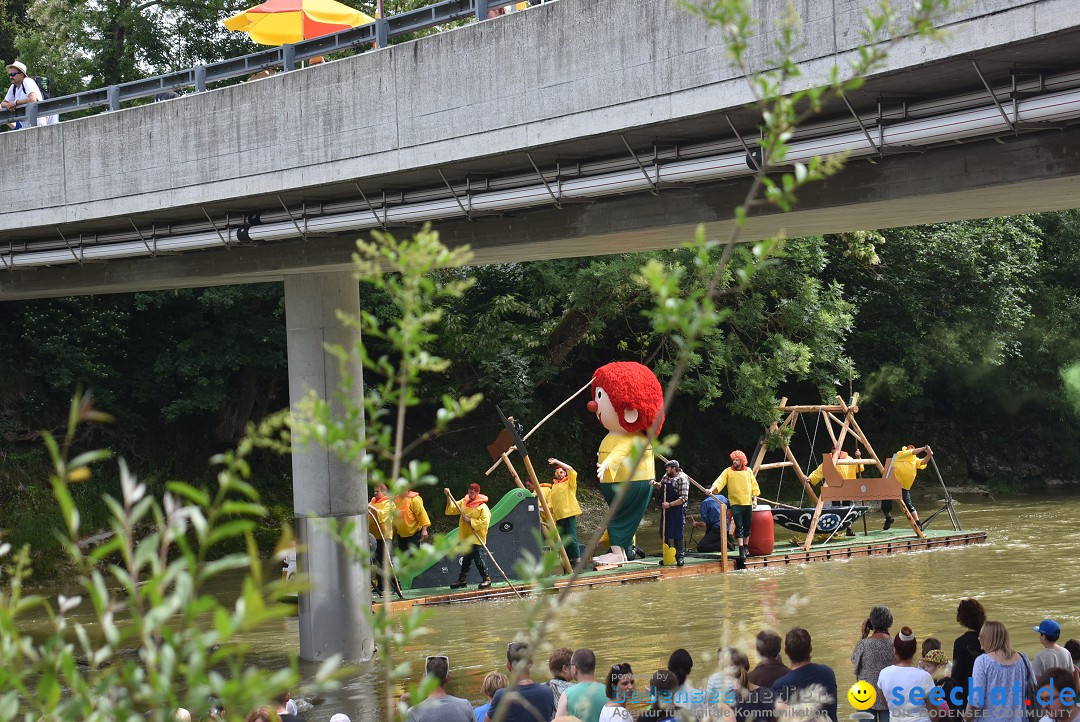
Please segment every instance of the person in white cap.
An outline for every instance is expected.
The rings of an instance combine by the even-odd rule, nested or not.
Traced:
[[[43,94],[34,79],[28,76],[26,65],[20,61],[14,61],[6,67],[11,84],[0,106],[6,110],[13,111],[30,103],[40,102],[43,98]],[[41,126],[50,124],[50,116],[38,116],[37,125]],[[22,127],[22,122],[9,124],[10,128],[18,129]]]

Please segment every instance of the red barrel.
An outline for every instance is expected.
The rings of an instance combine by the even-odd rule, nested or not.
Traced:
[[[755,556],[763,556],[771,554],[774,550],[775,544],[775,530],[771,507],[764,505],[757,505],[753,511],[753,517],[750,537],[748,543],[750,555]]]

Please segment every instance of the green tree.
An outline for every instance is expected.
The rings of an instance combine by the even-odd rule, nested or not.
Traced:
[[[120,498],[108,497],[110,538],[88,553],[79,546],[83,519],[73,497],[73,485],[94,483],[92,467],[111,455],[103,451],[75,453],[78,426],[110,420],[94,408],[89,394],[73,399],[65,435],[57,438],[47,432],[43,437],[52,467],[49,480],[62,516],[61,542],[77,581],[78,594],[50,600],[26,590],[30,575],[29,546],[17,550],[0,540],[0,646],[4,651],[4,664],[0,666],[0,720],[172,720],[178,706],[200,715],[210,695],[220,699],[233,720],[300,683],[296,659],[283,669],[264,671],[249,663],[244,636],[265,623],[291,614],[289,606],[271,600],[283,589],[298,588],[278,582],[264,583],[254,536],[257,521],[267,513],[249,481],[251,442],[245,442],[238,451],[217,457],[218,485],[212,491],[173,481],[160,501],[120,461]],[[234,603],[226,605],[209,590],[227,573],[241,573],[243,580]],[[311,689],[329,689],[339,672],[336,659],[321,668]]]
[[[15,41],[20,29],[25,23],[27,4],[27,0],[8,0],[0,5],[0,60],[7,62],[17,59],[17,52],[15,46]]]
[[[882,231],[871,252],[845,238],[835,239],[838,249],[831,261],[830,274],[843,285],[858,313],[848,347],[868,392],[896,400],[918,396],[933,382],[970,384],[1021,355],[1026,326],[1032,318],[1032,292],[1041,271],[1040,252],[1043,234],[1031,216],[1019,216]]]
[[[22,58],[30,65],[53,78],[54,94],[64,94],[88,88],[120,83],[255,51],[256,47],[243,33],[229,33],[219,22],[247,5],[239,0],[105,0],[89,4],[80,0],[33,0],[15,43]]]
[[[462,362],[449,384],[480,391],[518,413],[538,411],[537,390],[572,372],[584,379],[598,366],[616,358],[634,359],[654,366],[663,377],[670,373],[680,351],[668,333],[655,330],[644,313],[653,303],[649,288],[636,278],[643,264],[654,263],[672,271],[695,264],[693,252],[680,250],[470,268],[476,285],[448,310],[439,343],[443,354]],[[827,261],[824,241],[820,237],[792,240],[748,283],[728,290],[723,299],[733,314],[707,335],[688,360],[689,368],[678,391],[698,400],[698,409],[708,409],[724,398],[728,409],[761,422],[767,418],[778,390],[785,382],[808,381],[824,390],[848,367],[843,342],[850,328],[852,311],[839,285],[817,279]],[[678,280],[685,293],[703,292],[709,275],[686,273]],[[753,265],[752,257],[739,253],[722,282],[729,284]],[[724,251],[719,247],[708,250],[702,271],[714,271]]]

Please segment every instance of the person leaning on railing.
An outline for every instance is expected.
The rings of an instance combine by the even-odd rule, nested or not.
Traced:
[[[7,65],[8,76],[11,80],[11,84],[0,107],[13,112],[29,103],[40,102],[43,97],[42,93],[35,80],[27,75],[27,66],[19,60]],[[41,126],[50,124],[50,116],[39,117],[36,124]],[[9,127],[13,129],[20,129],[24,126],[22,122],[9,123]]]

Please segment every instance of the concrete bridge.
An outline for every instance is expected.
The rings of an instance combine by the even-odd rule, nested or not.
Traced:
[[[184,98],[0,136],[0,188],[9,200],[0,215],[0,300],[285,280],[292,399],[313,387],[327,398],[337,382],[336,364],[327,364],[320,344],[357,340],[335,322],[334,310],[357,310],[357,290],[348,272],[353,240],[367,229],[434,221],[446,241],[473,244],[480,263],[668,248],[689,239],[698,222],[718,236],[730,228],[731,210],[746,191],[746,146],[752,147],[758,121],[746,81],[727,63],[719,34],[666,0],[561,0],[519,13],[313,68]],[[748,236],[802,235],[1076,207],[1080,192],[1080,47],[1080,4],[1072,0],[979,0],[948,16],[945,42],[902,41],[866,86],[795,138],[794,157],[846,149],[854,160],[842,175],[803,193],[795,213],[762,212],[751,221]],[[294,456],[296,519],[319,587],[301,601],[301,655],[310,659],[370,653],[370,636],[358,620],[367,584],[318,530],[317,519],[364,520],[364,480],[315,449]],[[875,0],[797,0],[803,26],[800,87],[822,84],[832,67],[854,57],[864,12]],[[771,22],[788,0],[758,0],[763,29],[748,54],[755,67],[767,64]]]
[[[751,98],[746,82],[725,60],[718,33],[667,0],[570,0],[475,24],[403,45],[242,85],[0,137],[0,157],[7,159],[0,187],[11,202],[0,213],[0,271],[0,299],[283,279],[286,274],[347,269],[352,240],[367,228],[435,220],[447,240],[473,243],[482,262],[666,248],[688,239],[699,221],[721,234],[745,185],[734,172],[680,174],[679,161],[744,154],[733,128],[752,146],[757,117],[744,108]],[[791,235],[848,230],[1073,207],[1080,171],[1075,130],[1060,129],[1077,108],[1072,102],[1047,119],[1026,121],[1022,103],[1080,85],[1080,7],[1072,0],[980,0],[950,15],[943,44],[912,40],[895,47],[887,64],[851,100],[863,126],[841,104],[804,139],[845,136],[854,156],[867,158],[830,183],[808,191],[795,215],[761,218],[750,231],[760,237],[784,226]],[[833,64],[851,59],[869,0],[801,0],[796,4],[803,18],[802,85],[821,84]],[[932,134],[919,140],[892,130],[904,120],[925,122],[967,109],[982,109],[984,124],[967,135]],[[764,63],[771,35],[755,37],[749,57]],[[763,18],[780,14],[787,0],[759,1]],[[1014,124],[1014,94],[1022,107]],[[247,226],[254,212],[263,226]]]

